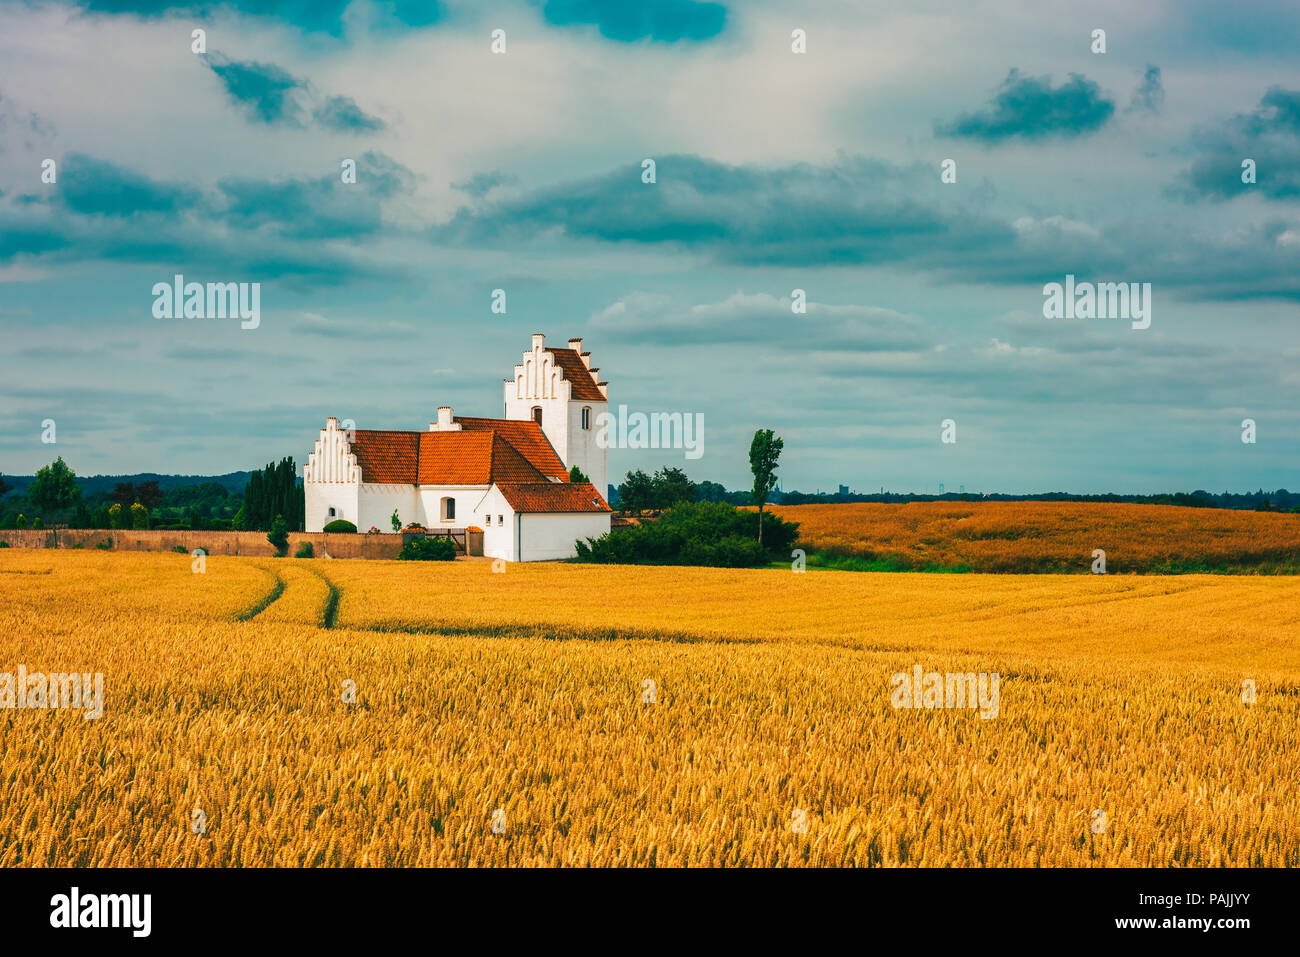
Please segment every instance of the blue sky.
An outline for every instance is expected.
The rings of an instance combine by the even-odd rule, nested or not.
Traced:
[[[1129,492],[1300,487],[1300,8],[1291,3],[1053,3],[628,3],[591,1],[183,4],[114,2],[0,4],[0,319],[4,332],[0,472],[27,474],[60,453],[81,474],[148,471],[216,474],[306,452],[327,414],[375,428],[424,428],[443,403],[467,414],[500,414],[501,384],[534,332],[584,338],[617,406],[704,414],[704,458],[687,462],[680,451],[611,451],[611,474],[671,464],[732,487],[746,486],[748,437],[767,426],[784,436],[783,488]],[[153,317],[151,287],[179,272],[192,280],[261,282],[261,324]],[[1152,284],[1151,328],[1113,319],[1045,320],[1042,286],[1065,278]],[[45,418],[57,421],[57,445],[40,443]],[[957,444],[940,442],[942,420],[957,421]],[[1241,443],[1242,419],[1257,421],[1257,443]],[[807,314],[791,312],[792,290],[806,290]],[[507,291],[506,315],[491,312],[493,289]],[[191,52],[192,29],[206,29],[206,53]],[[43,159],[57,161],[57,183],[41,182]],[[792,30],[806,30],[807,53],[791,52]],[[1256,161],[1257,183],[1240,182],[1244,158]],[[357,183],[341,182],[342,160],[356,161]],[[943,160],[956,160],[956,183],[940,182]],[[642,183],[643,159],[655,159],[657,183]],[[491,53],[492,31],[505,30],[506,53]],[[1096,28],[1106,30],[1106,53],[1091,52]]]

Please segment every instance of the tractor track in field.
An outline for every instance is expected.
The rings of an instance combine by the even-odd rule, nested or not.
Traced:
[[[273,578],[274,583],[270,590],[251,606],[238,614],[236,620],[242,622],[254,620],[281,598],[285,592],[288,584],[278,569],[258,563],[250,563]],[[316,624],[318,628],[331,629],[336,627],[341,590],[324,574],[309,566],[295,566],[290,567],[300,568],[319,579],[327,586],[327,596],[320,609]]]

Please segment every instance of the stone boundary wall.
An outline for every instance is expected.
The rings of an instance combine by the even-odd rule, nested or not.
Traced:
[[[189,552],[201,547],[210,555],[238,555],[256,557],[271,557],[276,549],[266,540],[266,533],[253,531],[213,531],[28,529],[24,530],[0,530],[0,540],[16,548],[70,548],[95,549],[98,544],[110,539],[115,550],[138,551],[169,551],[179,544]],[[311,541],[315,557],[380,559],[397,559],[403,540],[401,534],[308,533],[289,533],[288,555],[292,556],[302,541]]]

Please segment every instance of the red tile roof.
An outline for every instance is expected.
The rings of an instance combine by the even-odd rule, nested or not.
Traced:
[[[603,498],[591,483],[510,483],[497,483],[500,490],[513,510],[524,513],[589,512],[607,513],[611,511]]]
[[[496,432],[503,438],[546,478],[554,477],[567,482],[568,472],[539,425],[531,420],[512,420],[457,416],[453,419],[467,432],[489,430]]]
[[[576,400],[593,401],[607,401],[600,389],[577,351],[573,349],[550,347],[546,349],[553,354],[563,373],[564,378],[572,384],[571,397]]]
[[[419,453],[419,432],[391,430],[356,430],[351,448],[361,469],[362,481],[376,483],[415,483]]]
[[[557,455],[542,435],[543,450],[537,447],[537,438],[529,429],[518,430],[526,447],[523,452],[495,428],[474,430],[444,431],[357,430],[351,448],[361,469],[362,481],[370,483],[436,485],[489,485],[495,482],[545,482],[550,474],[567,476]],[[530,426],[541,433],[535,422],[507,424]],[[533,462],[534,457],[547,468],[545,472]]]

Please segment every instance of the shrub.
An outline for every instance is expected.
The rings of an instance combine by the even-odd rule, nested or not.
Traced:
[[[182,545],[176,545],[172,547],[171,551],[181,554],[188,554],[188,550]]]
[[[390,520],[391,524],[394,533],[399,533],[401,530],[401,524],[398,511],[395,507]]]
[[[756,511],[738,508],[725,503],[698,502],[678,504],[666,510],[658,521],[614,530],[598,538],[576,543],[579,562],[638,564],[677,564],[731,567],[757,567],[788,554],[797,535],[798,525],[769,515],[764,518],[764,542],[757,542],[758,516]]]
[[[282,556],[286,553],[289,543],[287,525],[282,515],[277,514],[271,524],[271,528],[266,537],[269,543],[275,547],[278,556]]]
[[[111,550],[113,547],[113,542],[111,538],[107,538],[101,542],[97,543],[95,547],[100,550]]]
[[[0,548],[7,548],[11,547],[7,541],[0,540]]]
[[[342,519],[335,519],[324,526],[322,531],[333,533],[356,533],[357,529],[356,525],[349,521]]]
[[[43,529],[44,527],[43,519],[39,516],[36,516],[32,521],[31,529]]]
[[[455,544],[451,539],[443,537],[423,537],[412,539],[404,544],[398,557],[403,560],[420,560],[449,561],[455,559],[457,553]]]
[[[295,553],[294,558],[314,558],[314,549],[311,541],[301,541]]]

